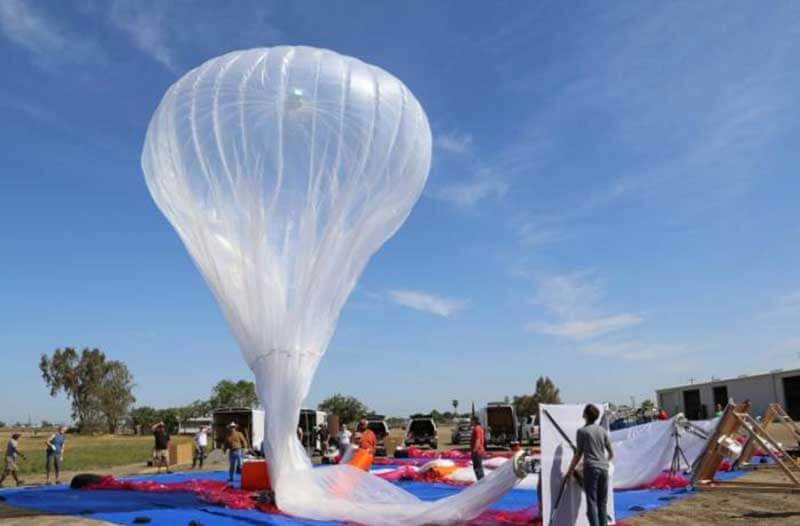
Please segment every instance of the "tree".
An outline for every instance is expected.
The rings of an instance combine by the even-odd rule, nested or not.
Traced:
[[[344,395],[337,393],[321,402],[318,406],[319,410],[324,411],[330,414],[338,415],[342,424],[351,424],[356,422],[369,412],[367,406],[354,397]]]
[[[168,408],[160,411],[160,418],[159,420],[163,422],[166,429],[168,433],[173,434],[178,433],[179,427],[179,416],[178,409],[174,408]]]
[[[80,354],[74,348],[56,349],[52,357],[42,354],[39,366],[43,378],[50,391],[52,397],[63,391],[71,401],[73,418],[77,421],[79,432],[99,427],[104,421],[109,428],[128,412],[129,407],[134,400],[132,393],[133,384],[132,377],[124,363],[117,361],[108,361],[104,353],[97,349],[84,348]]]
[[[210,408],[230,408],[235,407],[254,408],[258,406],[258,397],[256,393],[255,384],[249,381],[243,380],[236,382],[229,380],[222,380],[213,388],[211,398],[209,401]]]
[[[452,402],[453,411],[457,416],[457,411],[459,403],[460,402],[456,399],[453,399]]]
[[[211,405],[209,401],[196,400],[189,405],[177,408],[178,416],[181,422],[185,421],[192,418],[204,417],[208,415],[212,412]]]
[[[655,410],[655,405],[653,401],[648,399],[647,399],[642,402],[640,408],[641,406],[642,411],[647,412],[651,412]]]
[[[151,427],[160,420],[160,412],[152,407],[144,406],[135,408],[130,411],[131,422],[136,433],[143,434],[148,433]]]
[[[2,421],[0,421],[0,428],[5,428],[7,426],[6,422]]]
[[[539,377],[536,382],[535,387],[535,391],[533,395],[527,395],[515,396],[512,402],[518,415],[521,416],[526,416],[538,414],[539,410],[539,404],[559,404],[561,403],[559,390],[549,377]]]
[[[555,385],[549,377],[539,377],[537,380],[534,396],[536,397],[538,403],[543,404],[561,404],[560,391]]]
[[[49,428],[53,427],[53,424],[47,420],[43,419],[40,424],[40,428]]]

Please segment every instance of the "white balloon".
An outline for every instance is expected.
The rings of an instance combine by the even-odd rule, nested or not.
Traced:
[[[293,513],[344,519],[364,518],[354,510],[352,491],[343,493],[342,480],[358,480],[395,505],[417,499],[357,470],[343,468],[317,477],[295,434],[299,411],[342,308],[370,257],[397,231],[420,196],[429,172],[433,138],[422,106],[401,81],[381,69],[331,51],[304,47],[278,47],[233,52],[209,61],[186,74],[168,90],[150,122],[141,159],[146,181],[154,200],[176,230],[214,294],[255,377],[260,400],[266,410],[265,447],[280,508]],[[314,494],[307,480],[316,478]],[[327,503],[312,502],[328,497]]]

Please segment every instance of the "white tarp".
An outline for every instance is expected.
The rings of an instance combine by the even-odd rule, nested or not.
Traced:
[[[585,424],[582,416],[585,405],[565,405],[540,405],[540,415],[542,499],[541,508],[543,524],[550,524],[550,516],[553,511],[565,473],[573,457],[573,449],[543,412],[547,411],[575,445],[576,431]],[[588,525],[586,514],[586,501],[582,488],[572,479],[567,482],[564,493],[559,504],[555,519],[551,524],[569,526]],[[613,470],[610,475],[607,511],[611,519],[609,523],[614,523]],[[604,409],[603,404],[595,404],[601,411],[600,421],[602,421]]]
[[[614,488],[619,489],[630,489],[640,487],[650,483],[671,466],[676,444],[676,435],[684,455],[690,464],[701,454],[706,440],[690,432],[685,431],[677,422],[676,417],[665,421],[656,421],[610,432],[610,436],[615,455],[614,464]],[[708,435],[716,427],[717,419],[691,422]],[[682,457],[680,459],[681,469],[688,469]]]

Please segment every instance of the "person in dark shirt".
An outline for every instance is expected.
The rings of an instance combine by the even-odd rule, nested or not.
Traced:
[[[587,515],[590,526],[608,526],[607,503],[609,476],[609,464],[614,455],[607,430],[595,423],[599,417],[599,408],[589,403],[584,409],[583,415],[586,425],[578,430],[576,440],[576,451],[565,476],[571,477],[581,459],[584,458],[583,479],[583,485],[587,501]]]
[[[160,422],[153,426],[154,446],[154,452],[153,456],[154,460],[154,464],[157,469],[157,473],[160,473],[162,466],[166,471],[166,473],[171,473],[168,462],[168,454],[170,438],[163,422]]]
[[[470,445],[472,464],[477,480],[481,480],[484,476],[484,472],[482,463],[485,452],[485,433],[481,425],[477,416],[472,416],[472,430],[471,434]]]

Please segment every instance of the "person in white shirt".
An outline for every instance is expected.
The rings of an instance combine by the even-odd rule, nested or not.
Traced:
[[[199,468],[202,469],[208,443],[207,430],[206,426],[202,426],[198,432],[194,435],[194,451],[192,469],[199,465]]]
[[[338,434],[338,447],[340,451],[344,454],[350,446],[352,433],[348,430],[346,425],[342,425],[342,428]]]

